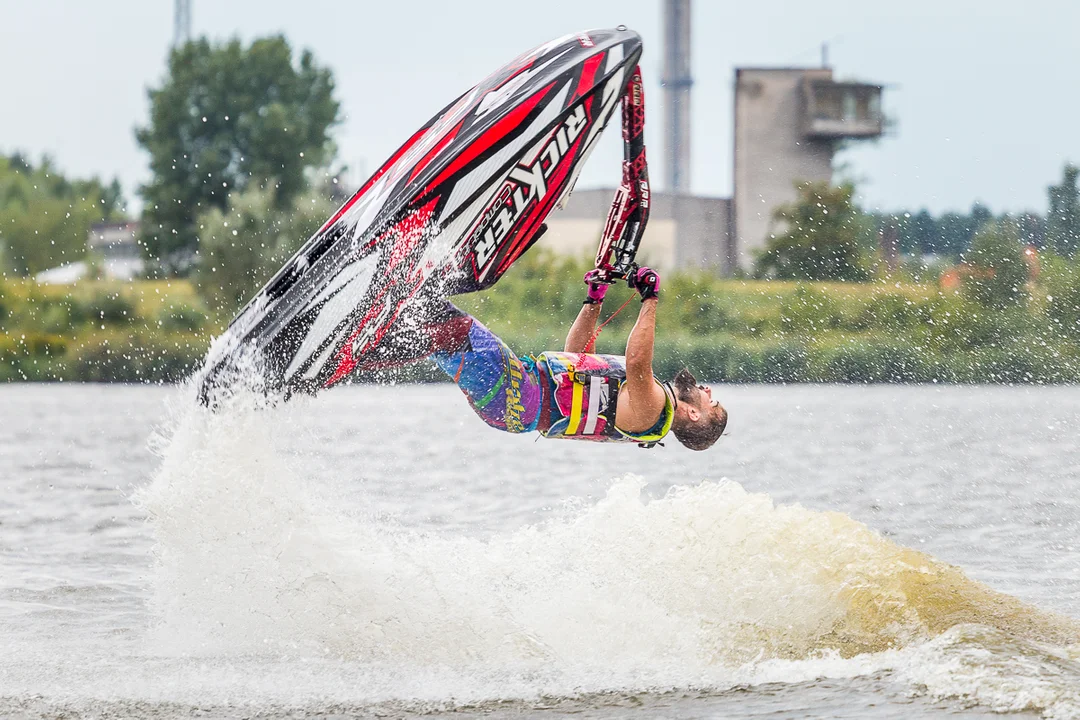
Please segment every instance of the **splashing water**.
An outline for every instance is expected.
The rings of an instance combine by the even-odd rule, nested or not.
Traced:
[[[1063,717],[1080,708],[1077,692],[1080,623],[1039,610],[969,579],[958,569],[891,542],[845,515],[781,505],[726,480],[673,488],[658,499],[643,498],[643,480],[631,474],[613,481],[604,498],[593,504],[577,501],[546,522],[483,538],[411,529],[346,504],[332,479],[310,479],[275,445],[275,428],[291,427],[293,404],[269,409],[242,393],[223,412],[187,411],[161,444],[162,469],[136,499],[150,514],[156,535],[155,638],[160,646],[182,656],[300,657],[351,664],[363,677],[361,700],[485,700],[628,690],[725,689],[735,685],[889,673],[933,697],[960,697],[1004,710],[1034,708]]]

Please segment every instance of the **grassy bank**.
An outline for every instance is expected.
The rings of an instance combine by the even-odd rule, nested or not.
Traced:
[[[844,382],[1057,383],[1080,380],[1080,334],[1074,316],[1080,303],[1079,284],[1059,275],[1047,279],[1047,287],[1034,287],[1025,301],[1004,309],[987,309],[956,291],[940,291],[936,285],[894,281],[863,283],[808,283],[718,279],[708,275],[682,274],[665,276],[659,308],[655,366],[659,375],[668,377],[684,365],[710,380],[736,382]],[[521,352],[561,346],[567,327],[580,306],[584,265],[565,262],[546,263],[535,257],[517,267],[488,294],[461,298],[459,305],[475,314]],[[597,351],[621,353],[638,308],[636,299],[600,334]],[[629,294],[623,287],[610,290],[604,314],[613,312]]]
[[[217,329],[190,284],[185,281],[144,281],[133,283],[88,282],[72,286],[42,286],[28,280],[16,281],[7,279],[0,286],[0,380],[147,382],[171,382],[181,379],[197,366]]]
[[[1032,289],[1026,300],[1006,309],[988,309],[958,293],[939,291],[937,286],[893,281],[861,284],[722,280],[703,275],[683,274],[665,276],[659,312],[655,366],[659,375],[669,376],[685,364],[702,377],[728,382],[857,382],[1056,383],[1080,381],[1080,336],[1066,306],[1071,286],[1059,280]],[[224,320],[209,310],[187,281],[148,281],[129,284],[85,283],[73,287],[38,286],[27,280],[0,283],[0,380],[166,382],[180,379],[195,367]],[[581,303],[583,264],[537,256],[519,263],[492,291],[458,298],[458,304],[481,319],[521,354],[559,347]],[[636,299],[604,329],[597,343],[597,351],[621,353],[638,308]],[[630,294],[624,287],[613,287],[604,314],[612,313]]]

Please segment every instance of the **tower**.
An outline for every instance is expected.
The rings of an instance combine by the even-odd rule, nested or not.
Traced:
[[[885,124],[881,106],[882,86],[877,84],[834,80],[832,68],[737,68],[735,73],[733,230],[727,251],[728,267],[750,270],[770,234],[781,230],[772,218],[777,207],[796,200],[796,183],[821,181],[832,182],[833,157],[840,142],[881,136]]]
[[[691,0],[664,0],[664,54],[662,84],[665,95],[665,115],[664,130],[666,137],[665,158],[667,191],[676,195],[690,192],[690,93],[692,82],[690,73],[691,11]]]
[[[190,40],[191,36],[191,0],[174,0],[174,31],[172,47],[176,48],[184,44]]]

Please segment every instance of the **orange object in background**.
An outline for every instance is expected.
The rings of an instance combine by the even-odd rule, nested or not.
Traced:
[[[943,272],[939,278],[939,285],[942,290],[947,290],[954,291],[958,290],[962,281],[961,270],[964,266],[955,266]]]
[[[966,277],[978,276],[983,273],[985,277],[993,277],[994,273],[993,269],[980,270],[969,264],[961,263],[946,270],[939,276],[939,287],[943,290],[957,291]],[[1028,244],[1023,251],[1023,258],[1028,270],[1028,282],[1036,282],[1041,270],[1041,266],[1037,248]]]
[[[1041,266],[1037,249],[1034,245],[1027,245],[1024,250],[1023,256],[1028,268],[1028,278],[1029,282],[1033,282],[1037,280],[1041,270]]]

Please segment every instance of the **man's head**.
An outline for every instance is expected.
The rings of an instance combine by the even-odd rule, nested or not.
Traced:
[[[718,401],[712,400],[710,387],[698,384],[696,378],[685,368],[674,377],[672,384],[678,401],[672,426],[672,432],[683,445],[694,450],[704,450],[712,446],[724,431],[727,421],[727,412]]]

